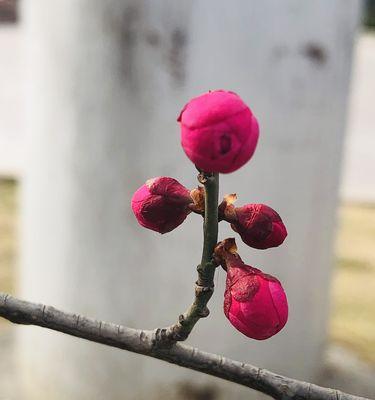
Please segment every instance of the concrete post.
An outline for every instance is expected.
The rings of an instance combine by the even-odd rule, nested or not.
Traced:
[[[261,2],[212,0],[208,1],[52,0],[38,2],[25,0],[23,8],[24,29],[29,41],[30,109],[30,153],[23,184],[21,295],[27,299],[45,302],[68,310],[136,327],[151,328],[170,324],[192,302],[194,277],[201,250],[201,220],[193,215],[180,229],[164,236],[140,228],[132,215],[129,202],[133,191],[149,177],[167,175],[175,177],[188,187],[196,185],[195,170],[180,148],[176,118],[183,104],[192,96],[209,89],[222,88],[237,91],[251,107],[261,123],[261,138],[256,155],[246,167],[222,179],[221,193],[238,192],[240,205],[249,202],[263,202],[277,209],[283,217],[289,230],[289,239],[281,248],[263,252],[248,249],[238,241],[241,255],[248,262],[278,276],[284,283],[290,302],[290,319],[285,331],[265,342],[251,341],[232,329],[222,313],[223,272],[217,273],[217,291],[211,304],[212,317],[200,322],[189,342],[206,350],[220,353],[300,378],[315,379],[319,370],[326,334],[333,233],[353,38],[358,17],[359,1],[319,0],[312,2],[266,0]],[[206,398],[248,398],[248,391],[207,377],[156,361],[34,328],[20,328],[20,359],[26,399],[120,399],[197,398],[204,389]],[[222,224],[220,237],[233,236],[233,232]]]

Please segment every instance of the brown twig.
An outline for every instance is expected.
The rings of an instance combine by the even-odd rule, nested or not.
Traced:
[[[147,331],[128,328],[123,326],[96,320],[75,314],[66,313],[52,307],[20,300],[7,294],[0,293],[0,316],[14,323],[40,326],[91,341],[141,354],[204,373],[251,388],[264,393],[278,400],[371,400],[355,396],[282,376],[254,366],[229,359],[222,356],[205,352],[180,343],[174,344],[168,348],[155,346],[155,331]]]

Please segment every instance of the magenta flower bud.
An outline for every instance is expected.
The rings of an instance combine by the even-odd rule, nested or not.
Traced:
[[[261,249],[265,249],[281,245],[284,241],[287,235],[287,230],[278,213],[271,208],[263,204],[247,204],[246,206],[234,208],[234,214],[232,210],[232,215],[235,219],[229,221],[233,230],[239,233],[244,243],[254,248]]]
[[[248,337],[259,340],[267,339],[279,332],[286,324],[288,317],[288,304],[285,292],[280,282],[274,277],[264,273],[258,269],[245,264],[236,252],[231,250],[227,251],[221,252],[222,262],[227,270],[226,287],[224,297],[224,313],[233,326],[242,333]]]
[[[205,93],[191,100],[183,109],[178,119],[181,125],[181,143],[186,154],[193,163],[200,169],[207,172],[214,172],[229,173],[238,169],[251,159],[256,147],[259,134],[258,122],[249,108],[238,95],[229,91],[218,90]]]
[[[286,296],[283,288],[281,284],[275,277],[268,275],[257,269],[242,263],[229,266],[227,278],[224,305],[224,313],[234,327],[248,337],[259,340],[267,339],[279,332],[286,324],[288,317],[288,305]]]
[[[189,190],[182,185],[175,179],[168,177],[159,177],[150,179],[135,192],[131,201],[132,210],[140,225],[147,228],[163,234],[171,231],[181,224],[190,212],[189,205],[192,201]]]

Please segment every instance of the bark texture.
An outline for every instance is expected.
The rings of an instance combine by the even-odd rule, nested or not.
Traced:
[[[278,400],[371,400],[365,398],[343,393],[337,390],[325,388],[279,375],[264,369],[229,359],[219,355],[208,353],[192,347],[178,343],[166,347],[160,346],[156,338],[156,330],[139,330],[89,318],[76,314],[67,313],[50,306],[23,301],[4,293],[0,293],[0,316],[16,324],[34,325],[50,329],[91,341],[156,358],[170,363],[201,372],[257,390],[266,394]]]

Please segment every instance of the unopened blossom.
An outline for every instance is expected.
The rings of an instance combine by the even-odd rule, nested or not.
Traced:
[[[190,212],[189,204],[193,203],[189,190],[182,185],[175,179],[168,177],[158,177],[149,180],[136,191],[133,196],[131,202],[132,209],[137,220],[142,226],[160,233],[166,233],[171,231],[181,224]]]
[[[288,317],[288,304],[285,292],[281,284],[278,279],[244,263],[234,248],[225,248],[228,241],[234,243],[234,239],[227,239],[224,243],[224,248],[217,248],[216,253],[222,264],[227,271],[226,287],[224,297],[224,312],[229,321],[235,328],[248,337],[259,340],[268,339],[280,331],[286,324]],[[219,243],[219,247],[223,245]]]
[[[228,205],[224,212],[225,216],[223,218],[230,222],[233,230],[239,233],[244,243],[254,248],[263,249],[280,246],[284,241],[287,235],[287,230],[279,214],[269,206],[262,204],[248,204],[241,207],[235,207],[232,205]]]
[[[211,172],[229,173],[235,171],[249,161],[255,151],[259,134],[258,122],[250,109],[237,94],[229,91],[217,90],[205,93],[189,101],[182,110],[178,118],[181,125],[181,143],[186,154],[193,163],[202,171]]]

